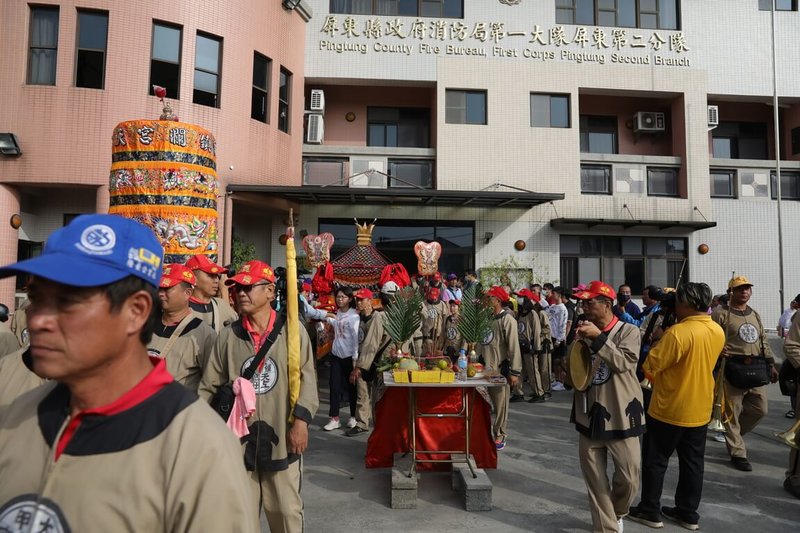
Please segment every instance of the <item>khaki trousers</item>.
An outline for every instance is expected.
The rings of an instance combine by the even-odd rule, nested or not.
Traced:
[[[287,470],[272,472],[250,472],[251,488],[259,507],[263,507],[271,533],[302,533],[304,528],[303,513],[303,503],[300,493],[302,481],[302,458],[289,465]]]
[[[546,352],[541,352],[533,356],[537,359],[534,366],[536,370],[535,373],[536,382],[535,393],[540,396],[547,392],[551,392],[551,381],[552,369],[550,353]]]
[[[726,432],[725,436],[727,448],[731,457],[747,458],[747,452],[743,436],[754,429],[761,419],[767,414],[768,408],[767,392],[766,385],[752,389],[740,389],[733,386],[726,381],[724,386],[728,401],[732,411],[725,425]]]
[[[372,417],[372,388],[371,383],[368,383],[359,376],[357,383],[357,407],[356,416],[357,426],[363,429],[369,429],[369,425]]]
[[[493,427],[493,431],[495,438],[505,438],[507,425],[509,402],[509,395],[510,385],[488,387],[487,389],[495,411],[495,421]]]
[[[523,364],[522,373],[517,383],[512,390],[513,394],[520,395],[524,395],[523,383],[526,377],[533,392],[535,393],[535,368],[534,355],[529,353],[524,353],[521,355]]]
[[[641,450],[639,438],[635,437],[603,441],[590,439],[582,434],[579,435],[579,456],[581,468],[587,487],[594,533],[617,533],[618,519],[627,514],[639,487],[641,464]],[[614,473],[610,484],[606,473],[609,452],[614,464]]]

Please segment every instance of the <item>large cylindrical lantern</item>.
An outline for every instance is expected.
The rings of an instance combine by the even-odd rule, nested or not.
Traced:
[[[164,247],[166,263],[184,263],[191,255],[205,254],[215,261],[217,257],[217,186],[215,147],[215,139],[210,132],[195,125],[169,120],[135,120],[119,123],[114,130],[112,163],[109,188],[110,196],[109,212],[135,219],[152,228]]]

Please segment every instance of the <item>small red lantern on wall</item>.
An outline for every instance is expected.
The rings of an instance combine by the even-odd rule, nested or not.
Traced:
[[[704,243],[699,245],[697,250],[699,254],[704,255],[708,253],[709,251],[709,246]]]
[[[283,234],[279,236],[279,244],[285,246],[286,244],[288,239],[288,235],[287,234]]]
[[[525,241],[523,240],[517,240],[514,244],[514,246],[517,251],[521,251],[525,249],[526,245]]]

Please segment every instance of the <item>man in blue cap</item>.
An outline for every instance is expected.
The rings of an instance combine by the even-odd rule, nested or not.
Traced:
[[[20,274],[31,275],[27,313],[32,371],[50,381],[23,394],[0,412],[0,530],[51,531],[257,531],[238,442],[214,412],[168,373],[164,360],[148,357],[146,345],[161,314],[156,289],[162,273],[162,248],[150,229],[132,220],[112,215],[85,215],[52,234],[41,256],[0,268],[0,278]]]

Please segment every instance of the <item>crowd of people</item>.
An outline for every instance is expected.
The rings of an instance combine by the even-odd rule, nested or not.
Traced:
[[[275,305],[279,280],[272,266],[254,259],[232,272],[199,254],[183,264],[164,265],[160,244],[148,228],[119,216],[83,215],[52,235],[40,257],[0,268],[0,277],[28,275],[28,302],[13,315],[0,305],[0,528],[31,532],[56,523],[61,531],[102,529],[111,531],[206,530],[257,531],[262,508],[272,532],[303,531],[302,458],[319,404],[316,349],[311,337],[318,323],[329,324],[335,335],[325,363],[329,369],[329,409],[324,431],[344,430],[351,438],[369,432],[374,416],[373,401],[382,382],[374,367],[390,345],[385,315],[400,287],[394,280],[371,288],[335,287],[331,302],[321,302],[306,282],[299,286],[301,327],[298,354],[287,346],[286,305]],[[690,530],[699,528],[706,436],[714,407],[720,407],[721,434],[735,469],[751,472],[745,439],[767,412],[766,387],[779,378],[760,315],[748,305],[754,285],[743,276],[732,278],[724,296],[713,296],[707,284],[687,282],[674,289],[645,286],[640,310],[627,284],[615,288],[597,280],[568,289],[550,284],[480,287],[491,316],[489,331],[476,346],[468,346],[457,327],[467,288],[481,284],[471,270],[462,277],[454,273],[414,277],[409,285],[423,296],[420,326],[401,351],[457,358],[462,350],[473,349],[486,369],[501,371],[508,384],[487,389],[494,415],[492,430],[498,451],[509,442],[508,412],[510,402],[546,403],[555,393],[573,394],[570,420],[578,431],[577,451],[589,498],[593,531],[622,532],[624,517],[658,529],[665,517]],[[800,314],[781,317],[789,370],[800,368]],[[670,456],[678,453],[680,477],[672,506],[661,506],[663,483]],[[800,499],[800,456],[793,450],[784,488]],[[340,410],[346,403],[350,416],[342,429]],[[606,471],[609,455],[615,467],[610,481]]]

